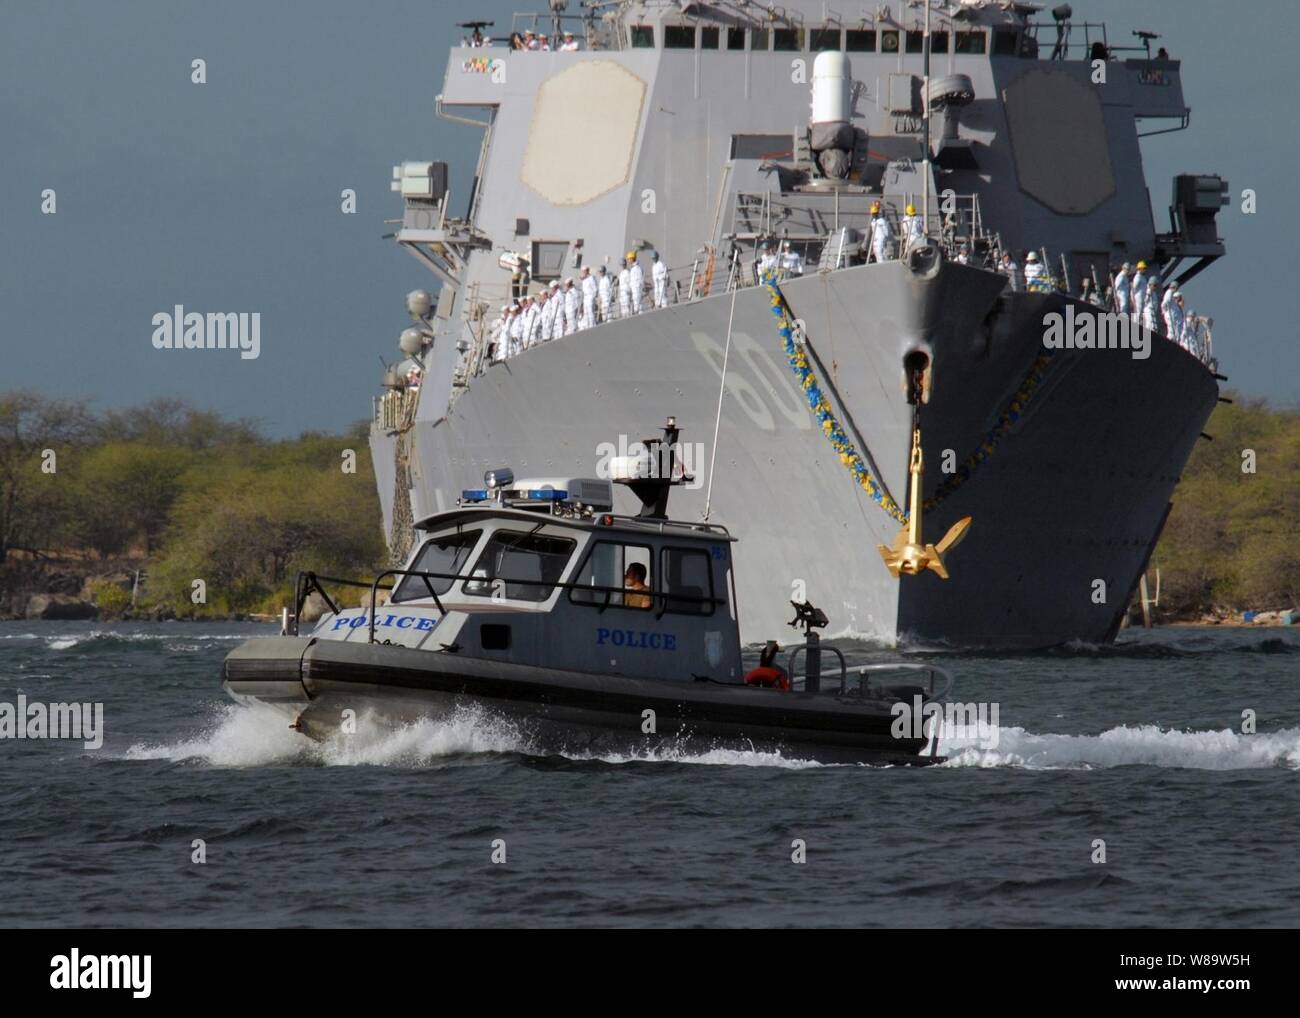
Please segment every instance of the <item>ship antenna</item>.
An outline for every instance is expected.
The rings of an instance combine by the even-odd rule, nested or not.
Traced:
[[[923,38],[923,98],[924,151],[923,194],[922,216],[923,220],[923,233],[928,242],[929,232],[928,215],[931,168],[930,157],[930,101],[929,90],[930,82],[931,40],[930,24],[931,0],[924,0],[925,8],[925,16]]]
[[[732,290],[732,294],[723,364],[720,381],[720,386],[709,470],[709,478],[706,493],[706,502],[703,519],[706,523],[710,516],[712,484],[715,472],[716,458],[722,408],[725,391],[725,383],[731,343],[736,299],[740,287],[738,286]]]

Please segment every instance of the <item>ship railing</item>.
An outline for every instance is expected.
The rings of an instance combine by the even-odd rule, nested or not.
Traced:
[[[804,275],[814,271],[833,271],[866,261],[872,255],[869,233],[872,203],[879,202],[893,229],[894,238],[890,258],[899,258],[907,253],[902,223],[907,205],[913,205],[928,223],[922,234],[953,260],[964,248],[973,257],[989,252],[995,257],[1001,253],[1000,240],[984,223],[979,194],[940,193],[930,197],[928,217],[924,215],[922,195],[907,193],[856,193],[839,198],[831,210],[809,206],[800,195],[768,192],[738,192],[733,215],[734,232],[728,235],[734,246],[727,256],[727,290],[759,284],[758,245],[764,241],[776,246],[789,242],[792,249],[801,255]],[[789,223],[807,220],[794,228]]]
[[[1025,34],[1037,43],[1039,55],[1046,53],[1049,59],[1092,59],[1092,48],[1098,44],[1104,47],[1108,55],[1127,53],[1149,55],[1149,48],[1146,44],[1126,45],[1110,45],[1105,22],[1067,21],[1030,21],[1025,24]]]
[[[515,12],[512,17],[512,32],[521,35],[530,30],[548,40],[552,51],[558,49],[565,31],[574,33],[575,38],[582,39],[582,48],[589,50],[608,50],[621,48],[618,27],[595,21],[590,14],[559,14],[550,11],[538,12]],[[507,35],[505,39],[494,39],[494,43],[509,46],[510,39]]]

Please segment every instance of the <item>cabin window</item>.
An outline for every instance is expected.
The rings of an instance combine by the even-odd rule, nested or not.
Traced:
[[[954,53],[977,55],[986,53],[986,41],[985,34],[981,31],[964,31],[956,33]]]
[[[875,30],[846,30],[846,52],[876,52],[876,34]]]
[[[645,25],[634,25],[629,27],[630,44],[632,48],[654,48],[654,31],[653,26]]]
[[[407,601],[430,596],[430,585],[435,594],[440,596],[447,593],[454,582],[452,578],[461,573],[482,532],[475,530],[436,536],[427,540],[410,568],[414,571],[441,575],[428,577],[428,586],[420,576],[404,576],[397,585],[392,596],[392,602]]]
[[[840,30],[836,28],[815,28],[810,31],[810,49],[815,52],[830,51],[837,51],[841,48],[840,41]]]
[[[650,592],[653,588],[651,549],[647,546],[604,541],[594,543],[570,590],[570,600],[577,604],[647,610],[652,607],[653,599]]]
[[[664,49],[695,49],[695,26],[667,25],[664,28]]]
[[[936,55],[940,53],[945,54],[949,52],[949,33],[946,31],[936,31],[931,33],[931,53]]]
[[[727,50],[745,50],[745,32],[744,28],[730,27],[727,30]]]
[[[881,32],[881,51],[884,53],[897,53],[899,49],[899,32],[896,30],[885,30]]]
[[[994,32],[994,44],[993,49],[994,55],[1007,56],[1016,56],[1019,50],[1017,33],[1013,31],[1000,30]]]
[[[754,51],[765,51],[769,49],[768,40],[768,31],[765,29],[756,29],[750,29],[750,49]]]
[[[701,40],[700,44],[702,49],[713,50],[717,50],[719,47],[720,32],[718,26],[703,26],[701,29]]]
[[[774,34],[774,50],[779,51],[800,51],[802,47],[802,29],[775,29]]]
[[[661,590],[665,597],[665,611],[695,615],[711,615],[714,611],[711,561],[708,554],[701,550],[666,548],[662,550]]]
[[[906,34],[905,43],[906,53],[922,53],[924,44],[924,33],[921,31],[909,31]]]
[[[571,539],[517,532],[504,531],[492,534],[463,588],[467,595],[539,602],[549,597],[569,560],[576,543]]]

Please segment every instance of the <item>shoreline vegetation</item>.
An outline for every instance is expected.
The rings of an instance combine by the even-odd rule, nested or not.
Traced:
[[[328,575],[370,577],[387,565],[379,502],[372,473],[365,420],[336,435],[305,433],[293,439],[269,440],[253,420],[230,420],[174,399],[96,414],[82,401],[58,400],[19,390],[0,394],[0,619],[276,619],[292,603],[295,574],[307,567]],[[1300,413],[1236,397],[1219,405],[1206,428],[1214,441],[1199,440],[1172,499],[1174,506],[1146,574],[1153,597],[1159,572],[1159,603],[1152,608],[1156,624],[1285,624],[1300,617]],[[1141,623],[1135,602],[1129,620]]]

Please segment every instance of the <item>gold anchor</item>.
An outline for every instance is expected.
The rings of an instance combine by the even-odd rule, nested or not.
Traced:
[[[961,541],[972,523],[972,517],[966,516],[954,523],[938,544],[923,544],[921,536],[921,497],[923,460],[920,429],[914,427],[909,471],[911,488],[909,523],[901,529],[895,539],[892,548],[882,544],[877,547],[890,573],[896,578],[901,574],[917,576],[928,568],[945,580],[950,578],[942,557]]]

